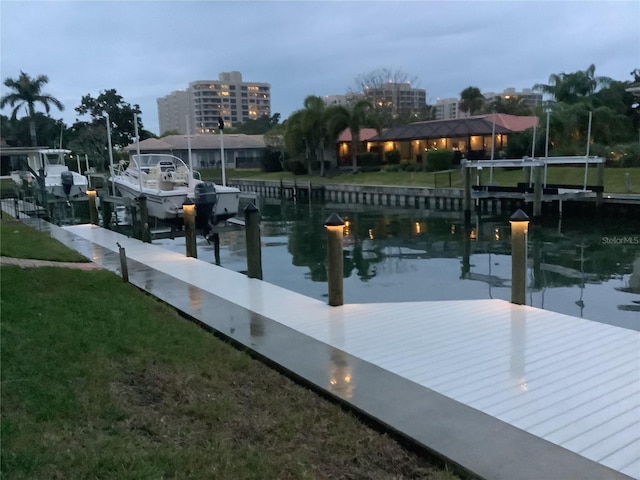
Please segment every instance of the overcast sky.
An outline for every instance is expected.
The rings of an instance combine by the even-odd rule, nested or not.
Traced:
[[[427,103],[435,103],[437,98],[457,97],[464,88],[475,85],[483,91],[502,92],[506,87],[529,88],[536,83],[547,83],[550,73],[575,72],[596,64],[596,75],[627,81],[632,70],[640,67],[640,2],[635,1],[372,1],[88,1],[24,1],[0,0],[1,79],[17,78],[21,70],[32,76],[46,74],[50,80],[44,90],[64,103],[64,113],[52,108],[51,115],[70,125],[78,118],[75,110],[84,94],[96,97],[104,90],[115,88],[127,103],[140,105],[145,128],[159,135],[156,99],[179,89],[186,89],[192,80],[217,80],[219,72],[240,71],[244,80],[271,83],[273,113],[280,113],[282,120],[300,107],[306,95],[342,94],[356,87],[356,76],[381,68],[400,71],[417,80],[413,85],[427,90]]]

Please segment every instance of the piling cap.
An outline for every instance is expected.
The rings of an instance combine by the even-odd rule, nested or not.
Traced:
[[[252,203],[248,203],[250,204],[246,206],[244,210],[245,214],[248,213],[258,212],[260,210]]]
[[[345,223],[340,216],[335,213],[332,213],[325,222],[324,225],[325,227],[332,226],[343,226],[346,224]]]
[[[526,222],[530,221],[530,219],[524,211],[520,209],[518,209],[510,218],[510,222]]]

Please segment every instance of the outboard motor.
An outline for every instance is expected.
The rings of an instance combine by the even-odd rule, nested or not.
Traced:
[[[194,190],[194,198],[196,206],[196,229],[201,230],[205,238],[211,229],[211,223],[215,223],[215,219],[214,208],[217,202],[217,195],[215,189],[215,184],[212,182],[201,182],[203,183],[196,184]]]
[[[64,171],[60,173],[61,179],[61,181],[63,189],[64,192],[67,197],[69,197],[71,190],[71,189],[74,184],[73,173],[70,171]]]

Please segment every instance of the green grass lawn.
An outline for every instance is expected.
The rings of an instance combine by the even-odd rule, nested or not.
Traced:
[[[398,185],[432,187],[444,187],[463,188],[463,179],[460,171],[456,170],[450,172],[364,172],[355,174],[345,173],[339,175],[322,177],[315,175],[304,175],[296,176],[289,172],[273,172],[267,173],[256,170],[244,170],[226,169],[225,174],[228,181],[236,179],[311,182],[316,184],[327,183],[357,184],[364,185]],[[640,168],[605,168],[605,192],[610,193],[629,193],[640,194]],[[565,167],[553,166],[548,168],[547,184],[571,184],[582,185],[584,181],[584,167]],[[493,172],[493,182],[498,185],[513,186],[525,180],[524,173],[521,169],[516,170],[500,168],[495,168]],[[220,169],[206,169],[201,171],[203,179],[221,182],[222,175]],[[594,185],[597,181],[597,169],[592,164],[588,169],[587,185]],[[491,176],[489,167],[482,170],[481,182],[488,184]],[[632,186],[630,193],[626,191],[625,174],[629,175]]]
[[[51,267],[32,269],[2,266],[0,270],[1,344],[1,478],[14,479],[272,479],[365,478],[369,479],[410,478],[449,480],[456,477],[432,459],[408,451],[387,436],[370,429],[352,415],[181,317],[172,309],[106,270],[82,271]],[[1,222],[3,254],[25,255],[30,258],[67,259],[75,256],[51,252],[67,248],[36,231],[20,227],[5,217]]]
[[[14,218],[3,213],[3,217],[0,220],[0,255],[17,258],[23,258],[71,262],[88,262],[87,258],[75,251],[68,248],[59,242],[53,241],[47,233],[38,231],[25,225]]]

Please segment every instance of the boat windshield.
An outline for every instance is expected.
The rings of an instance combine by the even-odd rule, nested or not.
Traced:
[[[63,152],[56,152],[54,153],[48,152],[42,154],[44,158],[44,165],[65,165],[64,154]]]
[[[148,171],[152,168],[157,167],[163,172],[174,171],[181,167],[186,168],[186,164],[179,158],[172,155],[164,154],[142,154],[140,155],[134,155],[131,157],[133,165],[136,165],[144,171]]]

